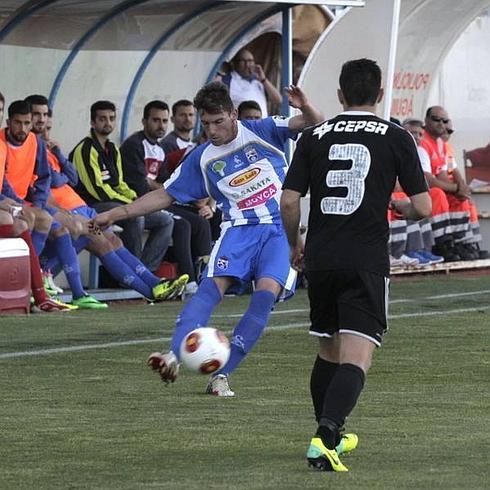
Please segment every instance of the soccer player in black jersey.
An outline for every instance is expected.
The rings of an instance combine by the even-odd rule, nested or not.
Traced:
[[[303,132],[285,181],[281,201],[281,212],[291,250],[291,263],[298,269],[305,268],[307,274],[311,324],[310,333],[319,338],[319,354],[313,366],[310,387],[318,428],[307,452],[308,461],[313,468],[329,471],[348,471],[338,455],[357,446],[357,436],[353,434],[340,435],[345,421],[354,407],[362,390],[375,348],[381,345],[382,337],[387,328],[387,309],[389,264],[387,211],[389,204],[409,220],[429,217],[431,210],[431,202],[413,138],[403,128],[375,116],[376,105],[382,100],[381,71],[376,62],[366,59],[347,61],[342,67],[338,97],[345,110],[337,116]],[[298,232],[300,217],[300,198],[310,190],[310,210],[306,243],[304,248]],[[410,200],[389,202],[397,178]]]

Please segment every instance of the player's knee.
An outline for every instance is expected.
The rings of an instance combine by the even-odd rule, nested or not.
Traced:
[[[109,243],[113,250],[115,250],[123,246],[123,242],[122,241],[115,233],[111,232],[104,232],[103,236],[104,236],[107,242]]]
[[[331,337],[323,337],[319,338],[319,357],[327,361],[335,363],[339,363],[339,342],[338,335],[335,335]]]
[[[13,223],[13,219],[11,215],[7,212],[5,211],[1,211],[0,214],[0,225],[12,225]]]
[[[107,254],[114,250],[114,249],[110,241],[105,238],[103,234],[91,237],[90,243],[86,246],[87,250],[99,257]]]
[[[34,226],[37,231],[46,233],[50,230],[53,220],[52,216],[44,210],[38,210],[35,214],[35,222]]]
[[[14,220],[13,221],[13,225],[14,235],[17,236],[29,230],[29,227],[27,222],[23,220],[16,219]]]
[[[51,231],[50,233],[53,238],[58,238],[64,235],[69,235],[69,231],[67,228],[60,224],[54,221],[52,224]]]

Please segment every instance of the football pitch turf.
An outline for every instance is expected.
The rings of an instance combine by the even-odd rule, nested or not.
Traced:
[[[309,377],[316,350],[316,340],[307,334],[308,308],[305,290],[276,308],[264,337],[230,381],[238,396],[226,400],[203,394],[207,378],[184,370],[174,385],[166,386],[144,364],[149,353],[167,347],[175,317],[183,304],[176,302],[147,305],[140,303],[114,303],[106,310],[0,318],[0,424],[0,489],[266,489],[360,489],[371,488],[466,489],[489,488],[489,380],[490,276],[451,275],[398,280],[391,283],[390,330],[376,355],[361,400],[348,420],[347,429],[359,434],[359,449],[342,458],[351,471],[343,474],[319,473],[308,468],[304,454],[315,429],[309,392]],[[225,298],[209,324],[229,333],[249,300],[248,296]]]

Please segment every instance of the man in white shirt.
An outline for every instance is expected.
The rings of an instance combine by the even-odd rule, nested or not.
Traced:
[[[273,104],[280,104],[282,99],[280,93],[272,83],[267,78],[261,65],[255,63],[254,55],[248,50],[243,47],[234,57],[231,63],[233,69],[230,73],[225,75],[219,74],[217,78],[228,86],[231,98],[235,107],[238,107],[241,102],[248,100],[254,100],[259,104],[264,118],[268,116],[267,103],[268,101]]]

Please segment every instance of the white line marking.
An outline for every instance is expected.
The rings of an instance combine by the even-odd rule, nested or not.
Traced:
[[[420,303],[421,301],[460,297],[477,295],[490,293],[490,290],[478,290],[480,291],[475,291],[460,293],[452,293],[441,295],[429,296],[425,298],[409,299],[402,299],[390,300],[389,303],[390,305],[394,304],[407,303]],[[276,310],[271,313],[273,315],[280,315],[285,314],[306,312],[310,310],[306,309],[286,309],[284,310]],[[239,318],[244,314],[238,314],[226,315],[214,315],[215,318]]]
[[[0,354],[0,360],[7,359],[31,356],[39,356],[62,353],[73,352],[78,352],[87,350],[100,349],[124,346],[131,346],[150,343],[167,342],[171,340],[170,336],[158,338],[133,340],[95,344],[90,344],[75,346],[71,346],[39,350],[12,352]],[[455,314],[474,311],[489,310],[490,306],[482,306],[484,307],[466,308],[442,311],[437,311],[401,314],[388,316],[389,319],[394,319],[429,316]],[[271,326],[267,327],[266,331],[272,330],[279,331],[307,327],[311,324],[309,323],[298,323],[291,325],[287,325]],[[228,335],[231,332],[227,331]]]

